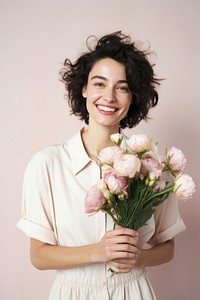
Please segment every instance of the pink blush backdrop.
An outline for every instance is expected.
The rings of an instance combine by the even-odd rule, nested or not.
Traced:
[[[178,0],[174,1],[146,0],[103,0],[99,2],[88,0],[56,0],[28,1],[0,0],[0,29],[1,43],[0,48],[1,82],[0,95],[1,165],[0,172],[1,180],[0,199],[1,203],[0,220],[0,299],[11,300],[15,299],[28,300],[48,299],[48,295],[55,273],[54,271],[39,271],[33,268],[29,260],[29,241],[15,226],[21,215],[21,192],[24,169],[31,156],[40,149],[49,144],[60,142],[68,138],[84,124],[68,114],[67,101],[63,98],[64,88],[58,79],[58,73],[65,58],[70,57],[73,61],[85,48],[85,41],[89,34],[101,35],[112,31],[121,30],[131,35],[136,40],[149,41],[152,49],[156,51],[156,56],[151,58],[156,62],[156,74],[165,79],[159,89],[160,103],[151,113],[152,120],[147,123],[143,122],[135,129],[127,130],[127,134],[136,133],[145,133],[151,135],[160,143],[162,152],[164,145],[182,148],[188,160],[187,172],[193,176],[198,186],[200,180],[199,167],[200,129],[199,125],[200,107],[199,77],[200,69],[200,43],[199,38],[200,21],[199,16],[200,4],[198,0]],[[175,259],[171,262],[160,267],[149,268],[148,272],[152,283],[159,299],[194,300],[199,299],[200,290],[199,279],[200,265],[199,254],[200,240],[199,233],[200,223],[199,212],[200,206],[199,189],[191,202],[180,203],[180,210],[188,230],[176,238]]]

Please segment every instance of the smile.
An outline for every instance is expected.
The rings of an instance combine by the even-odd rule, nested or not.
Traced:
[[[118,109],[111,107],[101,105],[97,105],[97,108],[100,110],[107,112],[114,112]]]

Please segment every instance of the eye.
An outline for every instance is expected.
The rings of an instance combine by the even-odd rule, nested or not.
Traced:
[[[119,85],[118,87],[117,85],[117,90],[124,92],[129,92],[130,91],[128,87],[129,86],[123,85]]]
[[[104,84],[101,82],[96,82],[95,81],[94,86],[99,87],[104,87]]]

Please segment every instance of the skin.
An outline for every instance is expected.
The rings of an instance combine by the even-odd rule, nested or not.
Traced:
[[[31,238],[30,249],[30,253],[32,264],[37,268],[42,270],[51,269],[60,269],[75,268],[98,263],[106,263],[114,271],[118,273],[125,273],[130,272],[132,268],[154,266],[167,262],[173,258],[174,248],[174,241],[170,240],[147,250],[139,250],[138,233],[133,230],[121,227],[117,227],[116,229],[106,232],[99,243],[78,247],[71,247],[53,246]],[[89,115],[89,123],[88,128],[83,131],[82,136],[83,142],[86,150],[91,159],[96,160],[100,150],[106,147],[113,145],[110,139],[110,135],[119,131],[119,123],[126,115],[131,104],[132,96],[127,83],[125,69],[124,65],[117,62],[109,58],[105,58],[96,62],[93,67],[89,75],[87,85],[83,87],[82,94],[85,99]]]

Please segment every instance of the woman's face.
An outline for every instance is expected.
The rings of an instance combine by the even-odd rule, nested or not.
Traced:
[[[125,66],[122,64],[110,58],[106,58],[98,61],[94,64],[89,74],[87,86],[83,87],[82,94],[85,99],[86,97],[86,102],[87,108],[89,115],[89,125],[94,123],[106,126],[111,126],[115,128],[118,128],[120,122],[127,114],[132,98],[132,94],[128,86],[128,83],[126,77]]]

